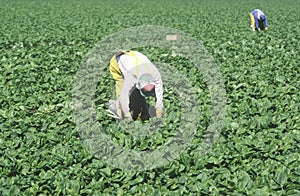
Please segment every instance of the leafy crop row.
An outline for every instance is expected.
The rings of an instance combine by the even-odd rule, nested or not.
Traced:
[[[0,0],[0,162],[0,195],[180,195],[300,195],[300,116],[300,92],[299,15],[299,2],[295,0],[279,1],[221,1],[217,0],[203,1],[145,1],[120,1],[70,0],[62,1],[52,0],[47,1]],[[199,154],[198,147],[202,141],[202,136],[210,121],[210,95],[201,73],[184,59],[174,57],[165,50],[154,48],[139,48],[154,60],[169,63],[187,77],[188,81],[199,89],[198,96],[202,111],[198,117],[199,123],[197,132],[191,143],[178,158],[161,167],[145,171],[128,171],[113,167],[91,153],[82,141],[74,123],[73,114],[72,89],[76,73],[86,55],[96,44],[107,36],[123,29],[146,24],[168,26],[189,33],[205,46],[214,59],[224,79],[227,94],[226,101],[226,120],[219,137],[212,148],[205,154]],[[180,122],[165,122],[163,131],[141,140],[123,131],[114,132],[114,121],[101,112],[101,107],[111,96],[113,83],[108,72],[99,81],[97,89],[97,117],[111,128],[107,133],[115,143],[128,149],[154,149],[166,143]],[[253,7],[260,7],[268,16],[270,28],[266,31],[252,33],[249,28],[249,13]],[[170,113],[176,117],[180,102],[176,102],[176,96],[171,87],[166,87],[165,99]]]

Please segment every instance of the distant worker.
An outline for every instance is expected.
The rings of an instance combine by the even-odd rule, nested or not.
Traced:
[[[250,28],[251,26],[252,31],[259,30],[257,31],[263,30],[267,30],[268,28],[268,24],[266,15],[259,9],[254,9],[250,14],[251,23]]]
[[[120,51],[115,54],[110,61],[110,72],[112,76],[115,81],[116,89],[116,95],[117,99],[116,103],[119,108],[117,112],[117,116],[121,119],[130,120],[128,121],[140,119],[142,121],[150,119],[149,106],[146,102],[146,97],[151,96],[155,96],[156,105],[155,106],[155,114],[157,118],[161,118],[163,114],[163,85],[160,73],[154,64],[143,54],[137,51],[130,50],[128,51]]]

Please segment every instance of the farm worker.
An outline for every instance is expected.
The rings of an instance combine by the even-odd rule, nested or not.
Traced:
[[[250,14],[251,23],[250,28],[251,26],[252,31],[259,30],[257,31],[262,30],[267,30],[268,28],[268,24],[266,15],[259,9],[254,9]]]
[[[129,121],[138,119],[145,120],[150,118],[148,105],[146,102],[146,97],[151,96],[155,96],[156,105],[155,106],[155,113],[157,118],[161,118],[163,114],[163,85],[160,73],[155,65],[143,54],[137,51],[130,50],[128,51],[119,51],[111,58],[110,63],[110,72],[112,76],[115,81],[117,102],[118,102],[119,106],[118,116],[122,119],[129,120]]]

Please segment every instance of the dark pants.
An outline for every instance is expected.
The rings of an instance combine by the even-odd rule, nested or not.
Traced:
[[[260,20],[259,20],[258,24],[259,23],[258,25],[261,30],[265,30],[264,21]]]
[[[147,120],[150,118],[149,111],[149,107],[146,101],[145,97],[144,97],[141,95],[139,90],[135,88],[135,89],[131,94],[129,98],[129,105],[130,111],[132,115],[132,119],[135,120],[136,120],[139,118],[143,121]]]

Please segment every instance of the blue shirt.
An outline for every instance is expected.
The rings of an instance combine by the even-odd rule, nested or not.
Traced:
[[[263,21],[265,27],[268,27],[268,24],[266,15],[259,9],[255,9],[253,10],[252,11],[252,15],[254,16],[255,24],[255,25],[258,30],[259,26],[259,21]]]

